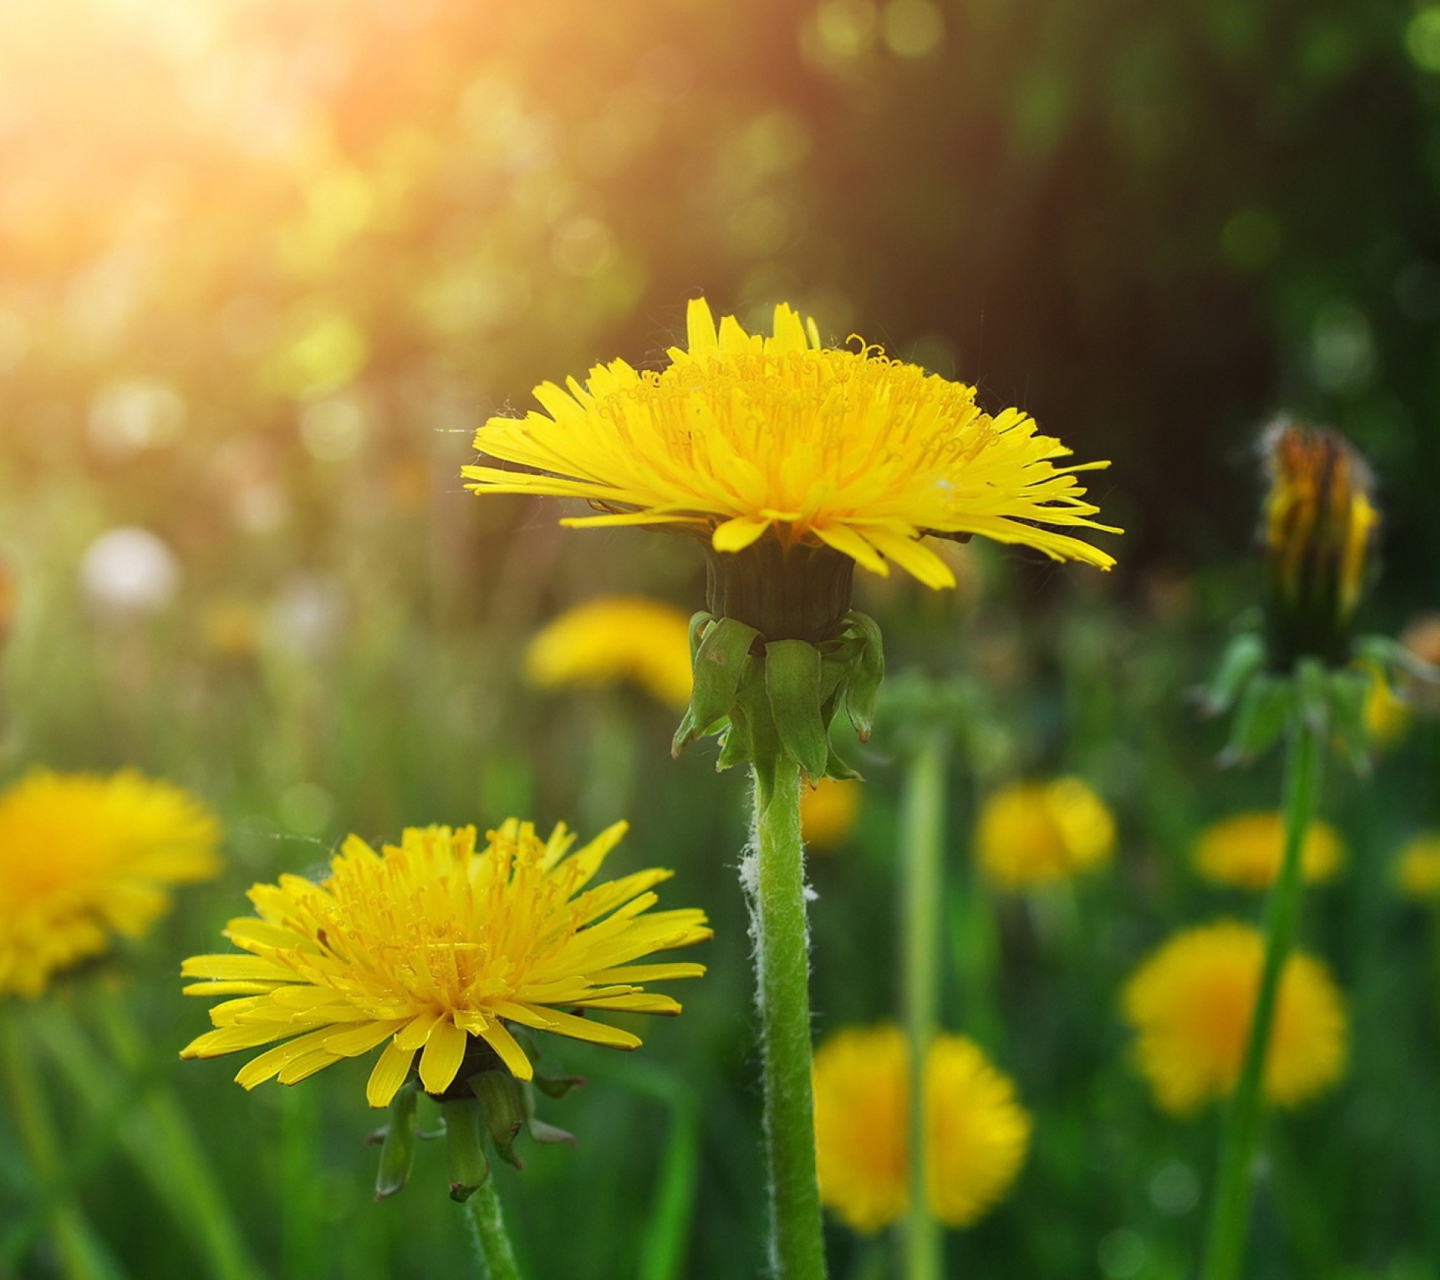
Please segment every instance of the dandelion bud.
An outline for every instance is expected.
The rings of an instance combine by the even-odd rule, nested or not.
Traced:
[[[1300,656],[1314,656],[1336,666],[1347,660],[1350,631],[1365,584],[1370,549],[1380,517],[1373,503],[1373,479],[1364,458],[1337,433],[1280,419],[1266,431],[1261,446],[1271,486],[1264,507],[1261,536],[1266,562],[1267,621],[1274,663],[1287,670]]]

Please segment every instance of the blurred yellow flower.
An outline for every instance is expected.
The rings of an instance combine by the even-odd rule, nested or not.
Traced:
[[[1213,823],[1202,831],[1194,851],[1194,862],[1199,875],[1214,883],[1261,891],[1275,880],[1283,857],[1285,834],[1284,817],[1278,811],[1245,812]],[[1342,839],[1333,827],[1317,818],[1308,830],[1301,853],[1302,876],[1306,882],[1322,882],[1333,878],[1343,863],[1345,850]]]
[[[861,805],[861,785],[858,781],[821,778],[814,787],[803,788],[800,805],[800,816],[803,840],[807,846],[819,851],[826,851],[844,843],[853,829]]]
[[[545,626],[530,643],[525,660],[526,678],[543,689],[571,685],[594,687],[631,680],[661,702],[682,710],[690,700],[692,681],[688,615],[666,603],[639,597],[600,597],[570,608]]]
[[[114,934],[137,938],[170,907],[169,886],[214,877],[220,866],[216,851],[222,833],[218,822],[200,802],[178,787],[126,770],[109,777],[32,772],[0,796],[0,994],[40,995],[53,974],[108,951]]]
[[[1134,1056],[1161,1109],[1183,1118],[1210,1101],[1228,1096],[1238,1083],[1263,964],[1264,939],[1258,930],[1236,921],[1221,921],[1177,933],[1147,959],[1122,990],[1122,1012],[1137,1033]],[[1275,1018],[1262,1084],[1265,1097],[1273,1104],[1292,1107],[1318,1094],[1343,1076],[1347,1051],[1347,1017],[1342,997],[1321,961],[1297,952],[1287,960],[1279,985]]]
[[[1402,737],[1409,725],[1411,714],[1410,703],[1398,694],[1384,671],[1372,666],[1370,683],[1364,705],[1364,721],[1372,739],[1380,748],[1392,745]]]
[[[1014,783],[995,792],[982,807],[976,829],[976,852],[982,872],[998,888],[1013,891],[1062,881],[1105,865],[1112,853],[1116,831],[1114,819],[1108,807],[1085,782],[1073,776],[1050,781]]]
[[[1440,833],[1430,832],[1418,836],[1407,844],[1401,852],[1395,865],[1396,882],[1405,896],[1424,901],[1440,902]]]
[[[401,843],[378,854],[352,834],[320,884],[291,874],[249,890],[258,916],[231,920],[225,934],[248,954],[203,955],[184,961],[183,975],[205,980],[185,987],[186,995],[238,996],[210,1010],[215,1028],[184,1048],[182,1056],[207,1058],[284,1040],[243,1067],[235,1079],[248,1089],[272,1077],[288,1084],[386,1043],[366,1088],[370,1106],[385,1107],[406,1079],[419,1050],[419,1082],[432,1094],[448,1089],[468,1058],[479,1072],[501,1063],[520,1079],[531,1079],[532,1065],[506,1024],[510,1023],[626,1050],[641,1044],[635,1035],[564,1010],[605,1010],[666,1014],[681,1012],[673,998],[644,992],[639,983],[702,975],[699,963],[631,965],[650,953],[691,945],[712,936],[699,909],[648,913],[657,900],[651,889],[672,873],[654,868],[585,890],[627,828],[620,822],[567,858],[574,837],[560,824],[547,842],[537,838],[532,824],[510,819],[477,852],[475,827],[405,829]]]
[[[784,304],[775,309],[773,336],[750,335],[728,315],[717,327],[705,300],[693,300],[687,315],[688,349],[672,348],[664,371],[637,371],[621,359],[592,369],[587,383],[543,384],[534,393],[545,412],[532,411],[522,420],[493,417],[477,433],[475,448],[515,470],[485,464],[463,468],[475,493],[525,493],[585,499],[604,513],[564,521],[573,526],[675,524],[704,534],[717,552],[739,552],[768,533],[784,544],[822,544],[883,576],[890,560],[934,588],[954,586],[951,568],[919,539],[926,533],[982,536],[1036,548],[1056,560],[1077,559],[1108,569],[1114,558],[1077,538],[1047,527],[1101,529],[1075,475],[1107,464],[1054,465],[1071,453],[1058,440],[1037,434],[1034,420],[1013,407],[992,418],[977,407],[975,390],[886,357],[877,347],[843,350],[822,347],[816,327]]]
[[[822,1198],[853,1230],[871,1234],[902,1218],[908,1209],[909,1048],[903,1032],[892,1024],[842,1030],[818,1049],[814,1062],[815,1116],[818,1172]],[[937,1218],[948,1226],[963,1227],[977,1220],[1008,1191],[1025,1159],[1031,1128],[1030,1118],[1017,1101],[1013,1083],[993,1066],[979,1048],[963,1037],[939,1036],[929,1052],[925,1075],[930,1204]]]

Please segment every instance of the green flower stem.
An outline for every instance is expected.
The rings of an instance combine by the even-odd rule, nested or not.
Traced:
[[[1262,1089],[1265,1060],[1271,1037],[1280,978],[1295,941],[1301,901],[1302,849],[1314,814],[1319,783],[1323,729],[1298,717],[1291,729],[1288,743],[1285,788],[1285,846],[1280,872],[1267,900],[1265,923],[1266,949],[1255,1011],[1246,1048],[1241,1075],[1224,1120],[1219,1167],[1202,1280],[1240,1280],[1249,1226],[1253,1165],[1263,1117]]]
[[[83,1214],[68,1194],[63,1194],[60,1140],[46,1105],[33,1061],[12,1007],[0,1012],[0,1067],[11,1113],[38,1181],[46,1192],[56,1192],[50,1211],[51,1227],[66,1280],[107,1280],[112,1272]]]
[[[800,784],[798,765],[777,751],[772,764],[755,766],[756,854],[752,910],[762,1036],[765,1129],[771,1196],[770,1266],[776,1280],[824,1280],[825,1264],[816,1162],[811,1072],[812,1058],[809,998],[809,963],[802,845],[799,814]]]
[[[932,1213],[929,1200],[924,1099],[925,1062],[938,1025],[940,953],[940,911],[943,898],[944,826],[946,803],[947,740],[942,730],[932,730],[923,737],[912,755],[905,784],[901,832],[902,864],[902,936],[904,940],[904,1014],[910,1051],[909,1208],[904,1240],[904,1275],[907,1280],[942,1280],[944,1236]]]
[[[465,1202],[465,1212],[472,1229],[476,1249],[480,1259],[483,1280],[520,1280],[520,1272],[513,1248],[506,1230],[494,1173]]]

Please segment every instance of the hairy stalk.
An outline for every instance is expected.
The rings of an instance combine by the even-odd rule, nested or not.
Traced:
[[[465,1201],[465,1213],[471,1227],[476,1249],[481,1261],[482,1280],[520,1280],[520,1271],[505,1225],[494,1174]]]
[[[778,1280],[824,1280],[825,1265],[816,1164],[811,1073],[812,1055],[808,982],[809,964],[802,843],[799,816],[800,782],[798,766],[780,753],[772,764],[755,767],[756,867],[752,885],[752,924],[762,1036],[765,1129],[771,1198],[770,1266]]]
[[[903,1005],[910,1053],[909,1208],[904,1238],[904,1275],[907,1280],[942,1280],[944,1236],[930,1209],[924,1097],[925,1064],[938,1024],[940,949],[940,911],[943,898],[943,873],[947,746],[944,732],[935,729],[922,739],[911,758],[906,779],[902,813],[902,934],[904,949]]]
[[[1281,869],[1267,900],[1265,919],[1266,950],[1256,1004],[1240,1078],[1224,1119],[1219,1164],[1202,1280],[1240,1280],[1248,1233],[1254,1164],[1263,1117],[1262,1090],[1265,1062],[1271,1038],[1280,979],[1294,943],[1300,911],[1302,848],[1314,814],[1319,782],[1323,730],[1298,718],[1288,738],[1285,789],[1285,845]]]

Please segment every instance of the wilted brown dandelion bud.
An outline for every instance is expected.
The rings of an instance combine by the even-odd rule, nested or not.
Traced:
[[[1260,536],[1266,562],[1266,615],[1273,663],[1287,670],[1296,659],[1309,654],[1337,666],[1347,660],[1350,631],[1362,595],[1379,516],[1373,501],[1373,477],[1364,459],[1341,435],[1327,428],[1312,428],[1283,418],[1269,426],[1260,447],[1271,484],[1263,509]]]

